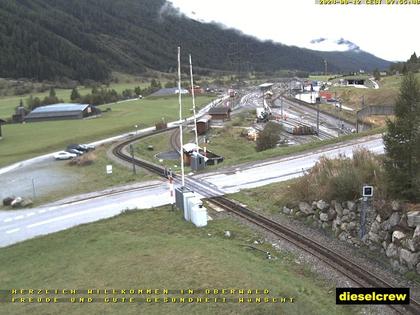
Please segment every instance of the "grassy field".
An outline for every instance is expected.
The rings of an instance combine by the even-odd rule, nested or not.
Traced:
[[[10,117],[14,114],[15,107],[19,105],[21,99],[26,106],[26,101],[31,94],[34,98],[37,97],[41,99],[49,95],[49,90],[48,90],[44,92],[36,92],[28,94],[23,95],[5,96],[0,97],[0,118],[4,119]],[[138,86],[145,88],[149,86],[149,82],[145,82],[136,80],[131,77],[123,76],[119,77],[120,83],[113,83],[108,86],[104,85],[102,87],[116,90],[119,93],[127,89],[133,89]],[[65,102],[69,102],[72,89],[55,89],[57,97]],[[92,88],[83,86],[79,86],[78,90],[81,95],[85,95],[91,93]]]
[[[210,168],[217,168],[230,165],[235,165],[243,163],[288,155],[318,148],[325,146],[363,137],[369,135],[377,134],[385,131],[385,128],[378,128],[356,134],[352,134],[328,140],[321,140],[294,146],[283,146],[259,152],[255,152],[255,143],[249,141],[239,135],[240,131],[237,129],[232,128],[229,132],[217,137],[210,138],[210,143],[207,145],[209,150],[225,157],[224,162]],[[241,155],[237,153],[241,151]]]
[[[62,149],[71,143],[82,143],[105,138],[134,130],[134,125],[138,125],[140,129],[146,127],[154,125],[155,122],[161,120],[163,116],[167,121],[176,120],[178,116],[178,102],[177,98],[171,97],[166,98],[153,98],[120,103],[104,105],[102,108],[110,107],[112,111],[103,113],[102,117],[94,119],[41,122],[33,123],[4,125],[2,128],[4,137],[1,141],[0,166],[2,166],[38,155]],[[184,98],[183,104],[185,117],[190,115],[191,102],[191,98]],[[214,98],[206,96],[200,96],[196,98],[197,104],[201,106],[210,102]]]
[[[403,76],[389,76],[385,77],[382,77],[378,83],[379,85],[379,89],[364,89],[344,87],[334,87],[330,88],[330,92],[337,92],[338,97],[343,100],[344,105],[351,107],[355,109],[360,109],[362,105],[362,100],[363,96],[365,105],[393,105],[398,95],[401,83]],[[417,80],[420,80],[420,73],[416,73]]]
[[[261,237],[248,228],[227,218],[210,221],[207,227],[198,229],[183,220],[180,212],[171,212],[168,207],[146,211],[129,212],[114,218],[88,224],[0,249],[0,274],[3,289],[21,288],[46,289],[148,289],[232,289],[268,289],[272,297],[295,297],[294,303],[197,303],[151,303],[147,304],[99,303],[83,304],[79,303],[37,304],[28,305],[1,303],[3,314],[81,314],[289,314],[354,314],[359,308],[335,305],[335,291],[333,286],[312,273],[305,264],[296,264],[294,255],[284,252],[275,252],[269,244],[251,245],[265,251],[269,250],[278,259],[268,260],[263,252],[253,250],[246,245]],[[223,237],[226,230],[232,231],[232,238]],[[174,293],[173,297],[183,297],[178,293]],[[227,298],[240,297],[236,295]]]

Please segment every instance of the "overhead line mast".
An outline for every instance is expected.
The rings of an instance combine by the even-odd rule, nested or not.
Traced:
[[[195,127],[194,129],[195,131],[195,140],[197,152],[199,151],[198,146],[198,136],[197,129],[196,112],[195,95],[195,91],[193,78],[192,61],[191,54],[189,54],[190,73],[191,85],[192,100],[193,106],[194,123]]]
[[[184,163],[183,146],[183,134],[182,107],[181,86],[181,67],[180,52],[181,48],[179,46],[178,49],[178,91],[179,111],[179,119],[180,139],[180,143],[181,149],[180,147],[181,153],[180,151],[181,159],[181,165],[182,183],[182,187],[186,186],[185,185]]]

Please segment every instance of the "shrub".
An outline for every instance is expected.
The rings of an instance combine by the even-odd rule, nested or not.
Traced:
[[[353,152],[353,158],[343,156],[333,159],[322,157],[308,173],[291,185],[290,190],[300,200],[311,201],[319,199],[330,200],[338,200],[340,201],[358,199],[361,195],[361,187],[365,184],[373,185],[375,188],[375,197],[384,198],[386,189],[384,182],[384,172],[382,159],[365,149],[361,149]]]

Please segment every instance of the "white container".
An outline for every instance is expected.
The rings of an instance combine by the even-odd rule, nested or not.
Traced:
[[[196,197],[194,192],[187,192],[183,194],[184,202],[183,201],[184,207],[184,219],[187,221],[191,221],[190,210],[190,204],[189,199],[193,198],[197,198]]]
[[[197,205],[191,208],[191,221],[194,225],[198,227],[202,227],[207,225],[207,209],[198,205]]]

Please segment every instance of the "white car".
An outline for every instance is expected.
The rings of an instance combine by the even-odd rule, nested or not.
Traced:
[[[73,158],[77,156],[76,154],[63,151],[61,151],[57,153],[54,156],[54,158],[57,160],[65,160]]]

